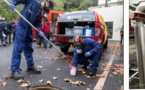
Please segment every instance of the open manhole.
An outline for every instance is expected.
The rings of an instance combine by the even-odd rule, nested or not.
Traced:
[[[49,85],[39,85],[41,86],[37,86],[29,87],[28,90],[63,90],[61,89],[60,88]]]

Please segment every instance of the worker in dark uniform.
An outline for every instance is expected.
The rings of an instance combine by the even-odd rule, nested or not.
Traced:
[[[18,21],[15,39],[14,44],[12,56],[11,63],[11,73],[12,77],[16,79],[20,79],[24,78],[22,74],[21,73],[20,65],[21,59],[21,54],[24,50],[25,59],[26,57],[27,67],[27,72],[31,72],[37,74],[41,74],[41,71],[36,69],[34,65],[33,55],[32,41],[33,43],[32,34],[32,28],[21,16]],[[25,5],[21,13],[24,17],[40,31],[39,36],[43,37],[44,35],[44,34],[41,29],[41,26],[42,10],[44,10],[44,12],[50,8],[46,6],[44,2],[41,3],[39,0],[11,0],[11,2],[9,6],[12,10],[14,10],[16,5],[21,4],[25,4]]]
[[[88,60],[89,59],[91,58],[92,59],[88,74],[88,75],[92,76],[96,74],[97,68],[99,66],[99,62],[101,58],[101,55],[102,45],[94,40],[95,39],[89,38],[85,38],[83,39],[78,36],[75,36],[73,40],[74,45],[75,45],[73,58],[72,63],[72,67],[70,71],[70,74],[73,76],[77,75],[76,74],[76,68],[78,65],[79,64],[83,65],[82,69],[83,67],[83,69],[87,69],[87,66],[90,64]]]

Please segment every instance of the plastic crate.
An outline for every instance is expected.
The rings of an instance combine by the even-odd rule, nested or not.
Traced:
[[[82,36],[83,34],[83,28],[85,27],[78,26],[74,26],[73,30],[73,34],[76,35]]]
[[[73,34],[73,30],[70,28],[65,28],[65,35],[72,35]]]

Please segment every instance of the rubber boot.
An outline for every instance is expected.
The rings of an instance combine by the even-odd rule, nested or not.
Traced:
[[[17,79],[15,80],[24,79],[23,74],[22,76],[21,72],[12,72],[11,74],[12,78]]]
[[[93,76],[97,74],[95,73],[98,71],[93,71],[89,70],[88,74],[89,76]]]
[[[33,73],[36,74],[41,74],[41,71],[37,69],[34,67],[29,67],[28,69],[27,67],[27,72]]]

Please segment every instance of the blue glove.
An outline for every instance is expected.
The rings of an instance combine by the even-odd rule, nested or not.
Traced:
[[[39,35],[40,37],[44,37],[44,33],[41,31],[40,30]]]
[[[10,3],[9,7],[13,10],[15,9],[15,5],[11,3]]]
[[[91,56],[91,53],[90,52],[86,52],[85,55],[85,57],[87,57]]]

